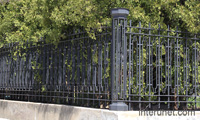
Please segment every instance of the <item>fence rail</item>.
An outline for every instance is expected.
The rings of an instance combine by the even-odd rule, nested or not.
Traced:
[[[105,26],[102,32],[95,32],[96,40],[90,38],[86,31],[77,29],[68,34],[66,39],[61,41],[56,45],[48,42],[44,39],[36,44],[28,42],[23,46],[26,47],[22,49],[14,56],[15,51],[19,49],[17,44],[10,44],[0,49],[0,99],[6,99],[52,103],[66,104],[102,108],[108,108],[116,110],[121,110],[168,109],[200,109],[200,85],[199,87],[200,80],[199,67],[200,59],[200,43],[199,35],[180,31],[178,29],[174,31],[169,29],[163,30],[159,25],[158,29],[152,28],[150,24],[146,27],[142,26],[140,22],[138,26],[133,26],[131,21],[127,21],[128,10],[124,9],[112,9],[113,22],[112,27]]]

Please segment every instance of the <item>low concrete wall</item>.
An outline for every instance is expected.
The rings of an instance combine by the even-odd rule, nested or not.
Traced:
[[[0,100],[0,120],[4,118],[6,119],[13,120],[155,120],[153,119],[162,120],[167,120],[171,119],[176,120],[191,120],[189,119],[195,120],[199,120],[200,116],[200,112],[198,111],[195,112],[195,116],[172,116],[174,117],[168,116],[139,116],[139,111],[128,111],[124,112],[120,111],[112,111],[101,109],[97,109],[81,107],[68,106],[64,105],[46,104],[42,103],[22,102],[18,101]]]
[[[4,118],[12,120],[109,120],[107,119],[113,120],[117,120],[117,116],[115,112],[110,112],[109,110],[95,109],[90,108],[78,107],[62,105],[49,104],[39,103],[28,102],[14,101],[4,100],[0,100],[0,118]]]

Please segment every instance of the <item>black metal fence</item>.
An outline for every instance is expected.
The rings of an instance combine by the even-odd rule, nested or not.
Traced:
[[[178,28],[175,30],[170,30],[169,25],[167,30],[162,29],[159,25],[157,29],[151,27],[151,23],[147,26],[142,26],[140,22],[138,26],[132,26],[132,21],[127,22],[126,16],[128,13],[126,9],[121,9],[123,14],[120,14],[120,9],[114,9],[112,13],[113,13],[113,32],[112,36],[113,40],[112,45],[112,63],[113,63],[111,67],[112,71],[111,77],[113,82],[112,87],[113,92],[112,101],[115,102],[124,102],[128,104],[129,110],[139,109],[143,110],[148,109],[176,109],[174,110],[183,109],[200,109],[200,85],[199,87],[200,79],[199,71],[200,67],[199,65],[200,61],[200,42],[199,35],[186,32],[179,31]]]
[[[96,40],[91,39],[88,35],[86,31],[80,30],[75,30],[67,35],[66,39],[61,41],[56,45],[49,43],[45,43],[45,40],[41,41],[36,44],[29,43],[25,44],[26,48],[20,50],[20,55],[18,52],[15,58],[12,54],[18,50],[18,46],[11,44],[0,49],[0,67],[1,65],[0,74],[0,79],[1,99],[7,99],[39,102],[54,103],[67,104],[85,106],[106,108],[110,103],[110,80],[109,76],[110,68],[110,44],[111,38],[110,27],[104,27],[101,33],[95,32]]]
[[[96,40],[90,38],[84,30],[77,29],[67,35],[66,39],[61,41],[56,45],[44,41],[46,40],[41,41],[36,44],[27,42],[24,48],[14,56],[14,52],[18,49],[18,44],[10,44],[0,49],[0,99],[6,99],[64,104],[102,108],[108,108],[113,105],[115,110],[120,110],[120,102],[126,103],[123,107],[130,110],[159,109],[200,109],[200,85],[199,87],[200,80],[199,67],[200,59],[200,42],[197,34],[193,34],[176,30],[170,30],[170,28],[163,30],[160,26],[156,29],[152,28],[150,24],[146,27],[141,25],[140,22],[138,27],[132,26],[132,21],[128,23],[126,17],[128,14],[126,9],[113,9],[113,23],[112,27],[104,27],[102,32],[95,32]],[[120,10],[125,10],[125,12],[120,13]]]

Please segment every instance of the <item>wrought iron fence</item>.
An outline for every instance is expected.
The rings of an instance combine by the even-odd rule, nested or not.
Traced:
[[[19,46],[13,45],[5,46],[1,48],[0,57],[0,77],[1,99],[7,99],[28,101],[39,102],[52,103],[67,104],[85,106],[106,108],[110,103],[110,80],[109,76],[110,66],[110,58],[109,60],[110,52],[110,44],[111,38],[110,27],[104,27],[101,33],[95,32],[96,40],[92,39],[88,36],[87,32],[79,29],[75,30],[68,34],[66,39],[61,41],[56,45],[50,43],[46,43],[45,40],[41,41],[36,44],[32,43],[27,43],[25,49],[21,49],[19,54],[17,53],[16,57],[12,56]]]
[[[62,40],[56,45],[45,40],[36,43],[27,42],[24,48],[20,48],[20,52],[14,56],[14,52],[19,49],[17,43],[7,45],[0,49],[0,99],[7,99],[49,103],[55,103],[102,108],[109,108],[112,110],[119,110],[170,109],[196,109],[200,108],[199,85],[200,54],[199,49],[200,48],[199,35],[177,30],[163,30],[159,25],[158,29],[152,28],[150,24],[146,27],[141,25],[141,23],[137,26],[133,26],[131,21],[127,21],[128,10],[124,9],[113,9],[111,13],[113,17],[112,27],[104,27],[102,32],[95,32],[96,40],[90,38],[85,30],[77,29],[66,35],[66,39]]]
[[[112,36],[113,40],[112,47],[113,45],[112,54],[113,54],[112,59],[113,63],[111,67],[112,71],[112,82],[113,80],[112,88],[113,92],[112,100],[115,104],[114,107],[119,101],[124,102],[128,104],[128,110],[134,110],[138,109],[142,110],[149,109],[172,109],[176,110],[181,109],[200,109],[200,95],[199,97],[200,90],[199,81],[200,77],[199,73],[200,65],[199,67],[200,58],[200,54],[199,50],[200,46],[199,35],[186,32],[179,31],[178,28],[175,30],[170,30],[169,25],[167,30],[162,29],[158,25],[158,29],[152,28],[150,23],[149,26],[142,26],[140,22],[138,26],[133,26],[131,21],[127,21],[126,17],[128,14],[128,10],[124,9],[113,9],[112,13],[113,17],[113,32]],[[125,104],[121,106],[127,109]]]

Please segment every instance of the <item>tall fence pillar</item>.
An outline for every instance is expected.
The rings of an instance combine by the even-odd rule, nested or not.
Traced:
[[[112,30],[111,57],[111,82],[112,86],[111,91],[112,103],[109,108],[112,110],[124,111],[128,110],[128,106],[124,103],[124,99],[125,101],[127,97],[127,73],[127,41],[125,33],[126,32],[127,20],[127,15],[129,14],[129,10],[127,9],[121,8],[111,9],[111,14],[113,18],[112,23]]]

